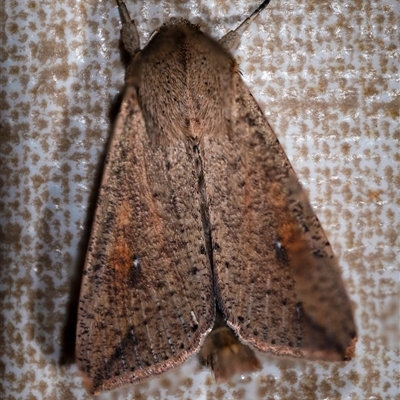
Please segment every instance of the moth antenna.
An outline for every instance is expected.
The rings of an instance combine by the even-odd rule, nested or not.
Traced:
[[[258,16],[269,4],[271,0],[265,0],[255,11],[238,26],[235,30],[235,31],[238,35],[242,35],[247,29],[248,27]]]
[[[119,8],[120,16],[122,23],[122,39],[125,49],[132,57],[136,55],[140,50],[140,40],[138,32],[135,23],[131,18],[128,10],[124,1],[120,0],[116,0],[118,8]]]
[[[234,30],[227,33],[224,37],[220,39],[220,44],[227,49],[232,51],[237,49],[238,45],[239,46],[242,34],[247,30],[249,26],[267,6],[270,2],[270,0],[266,0],[261,3],[255,11],[248,17]]]

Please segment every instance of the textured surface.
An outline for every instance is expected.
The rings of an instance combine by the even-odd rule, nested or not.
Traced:
[[[356,319],[359,335],[355,358],[346,366],[263,358],[264,371],[228,385],[215,385],[208,370],[200,368],[195,358],[170,375],[120,391],[120,398],[144,397],[150,393],[159,398],[262,398],[392,399],[399,395],[398,303],[400,206],[399,93],[398,51],[400,16],[399,3],[394,0],[378,2],[273,2],[245,34],[237,56],[245,79],[283,145],[299,178],[310,193],[310,199],[340,261],[349,295],[356,304]],[[1,274],[2,329],[0,343],[1,396],[8,399],[43,398],[86,398],[75,364],[64,363],[74,337],[74,328],[65,330],[71,310],[76,309],[77,292],[104,152],[124,74],[119,49],[119,19],[115,4],[110,1],[62,2],[5,0],[1,5],[1,136],[0,140]],[[171,16],[185,17],[194,22],[202,22],[204,28],[218,38],[237,25],[252,7],[220,2],[162,2],[154,7],[149,0],[128,5],[132,16],[137,22],[143,45],[154,29]]]

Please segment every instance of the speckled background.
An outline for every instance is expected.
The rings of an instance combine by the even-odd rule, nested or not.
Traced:
[[[216,385],[209,370],[200,367],[195,357],[172,373],[143,384],[110,393],[100,398],[175,399],[400,399],[399,311],[400,187],[399,80],[400,4],[397,0],[369,1],[273,1],[245,34],[236,55],[247,83],[284,147],[305,188],[340,261],[349,294],[354,304],[359,336],[355,358],[346,365],[286,360],[263,356],[263,372],[243,378],[239,377],[228,385]],[[4,0],[0,6],[1,30],[0,234],[1,268],[0,397],[6,399],[88,399],[72,357],[74,341],[74,322],[79,283],[105,149],[123,85],[124,72],[119,42],[119,16],[114,1]],[[235,26],[258,5],[239,1],[170,1],[127,2],[131,15],[137,21],[143,45],[154,29],[171,16],[185,17],[200,24],[217,39]]]

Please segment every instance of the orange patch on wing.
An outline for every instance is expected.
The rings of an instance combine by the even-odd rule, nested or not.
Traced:
[[[288,221],[281,224],[277,229],[278,234],[281,242],[286,251],[289,258],[293,273],[297,279],[300,278],[306,279],[312,272],[315,265],[313,260],[309,242],[303,234],[297,223],[292,221]]]
[[[109,265],[115,270],[119,272],[124,275],[127,275],[130,271],[132,264],[132,252],[122,237],[114,246],[111,252],[109,259]]]

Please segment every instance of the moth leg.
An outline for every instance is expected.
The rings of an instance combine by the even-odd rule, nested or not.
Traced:
[[[124,1],[122,0],[117,0],[117,3],[119,10],[122,23],[122,39],[125,50],[133,57],[133,56],[140,51],[140,40],[136,26],[133,20],[131,20],[128,10]]]
[[[233,31],[229,31],[225,36],[221,38],[219,42],[224,48],[232,53],[236,51],[240,44],[241,39],[242,35],[247,29],[254,19],[267,7],[271,0],[264,0],[258,8],[247,18]]]

